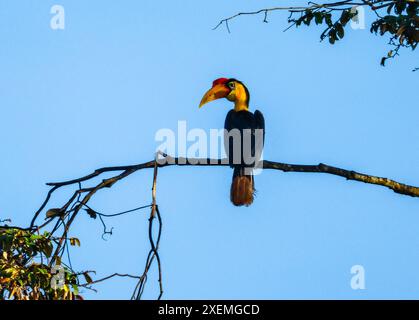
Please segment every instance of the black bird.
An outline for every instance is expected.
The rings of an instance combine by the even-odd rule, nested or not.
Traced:
[[[206,92],[200,103],[200,107],[209,102],[221,98],[225,98],[234,103],[234,108],[228,112],[225,121],[225,129],[224,142],[225,150],[228,156],[230,166],[234,169],[230,195],[232,203],[237,206],[248,206],[253,202],[255,189],[254,182],[253,169],[261,158],[263,148],[265,133],[265,121],[262,113],[258,110],[253,113],[249,111],[249,107],[250,95],[248,90],[242,82],[232,78],[219,78],[213,82],[212,88]]]

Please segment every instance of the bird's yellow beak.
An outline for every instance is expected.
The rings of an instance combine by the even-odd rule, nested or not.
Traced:
[[[200,108],[205,104],[211,101],[218,99],[227,97],[230,92],[229,88],[223,84],[216,84],[216,85],[206,92],[201,101],[199,107]]]

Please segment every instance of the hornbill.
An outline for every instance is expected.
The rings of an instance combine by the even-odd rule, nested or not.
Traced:
[[[231,202],[236,206],[248,206],[253,202],[255,190],[254,185],[253,169],[260,159],[263,147],[265,134],[265,121],[262,113],[258,110],[253,113],[249,111],[249,105],[250,95],[248,90],[242,82],[232,78],[219,78],[214,81],[211,89],[206,92],[202,99],[199,108],[209,102],[217,99],[224,98],[234,103],[234,108],[228,112],[225,120],[224,145],[230,165],[234,170],[230,194]]]

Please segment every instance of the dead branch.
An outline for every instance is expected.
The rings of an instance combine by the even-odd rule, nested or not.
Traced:
[[[253,11],[244,12],[240,12],[228,17],[221,20],[219,22],[213,29],[214,30],[225,24],[228,32],[230,33],[229,22],[234,19],[240,16],[251,15],[256,15],[263,14],[264,16],[263,22],[268,22],[267,17],[268,13],[276,11],[287,11],[291,13],[296,13],[303,12],[307,10],[315,10],[326,9],[332,11],[340,11],[349,9],[354,6],[368,6],[375,12],[380,9],[390,6],[390,5],[396,1],[392,0],[375,0],[367,1],[363,0],[359,1],[349,0],[341,1],[326,3],[319,4],[311,2],[305,6],[285,6],[265,8]],[[377,7],[376,4],[380,4]]]
[[[94,284],[96,284],[110,279],[114,277],[123,277],[135,279],[139,279],[142,277],[129,274],[123,274],[115,273],[111,275],[110,275],[94,281],[87,283],[77,285],[80,287],[88,287]]]
[[[87,181],[104,173],[123,171],[122,173],[104,180],[93,188],[80,189],[78,193],[88,193],[74,211],[73,215],[76,215],[81,208],[86,204],[96,192],[102,189],[111,187],[117,182],[142,169],[159,168],[170,166],[229,166],[227,159],[194,158],[174,157],[165,155],[164,159],[154,160],[143,163],[133,165],[109,167],[99,168],[92,173],[83,177],[63,182],[53,182],[46,184],[52,187],[42,207],[45,207],[53,192],[62,187]],[[322,163],[315,165],[310,165],[290,164],[266,160],[264,160],[259,166],[264,169],[277,170],[285,172],[314,173],[323,173],[335,175],[351,180],[387,187],[397,193],[414,197],[419,197],[419,187],[404,184],[388,178],[380,177],[357,172],[328,165]],[[36,219],[40,212],[38,209],[30,228],[33,228]]]
[[[26,230],[38,231],[54,220],[58,220],[51,232],[51,236],[62,228],[62,234],[58,237],[54,236],[56,247],[49,264],[52,266],[64,253],[68,241],[68,231],[82,209],[93,218],[99,217],[104,227],[104,233],[109,233],[103,219],[119,216],[150,207],[151,211],[149,218],[148,232],[150,248],[142,275],[137,278],[138,282],[132,295],[132,299],[141,299],[147,280],[147,275],[155,260],[158,270],[159,293],[158,300],[162,297],[163,291],[161,261],[158,250],[162,231],[162,219],[156,199],[157,177],[158,169],[169,166],[229,166],[228,159],[193,158],[173,157],[157,152],[155,160],[133,165],[100,168],[83,177],[66,181],[47,183],[51,188],[41,206],[36,212],[30,225]],[[152,197],[151,204],[112,214],[105,214],[97,212],[87,204],[95,194],[102,189],[109,188],[121,180],[140,170],[153,168]],[[258,168],[288,172],[311,173],[324,173],[339,176],[351,180],[387,187],[397,193],[414,197],[419,197],[419,187],[404,184],[391,179],[369,175],[324,164],[310,165],[291,164],[266,160],[264,160],[257,164]],[[47,216],[46,220],[39,226],[35,225],[40,214],[47,206],[54,192],[61,188],[74,185],[78,186],[67,202],[60,208],[53,209],[60,215]],[[86,183],[104,174],[113,172],[117,174],[105,179],[90,187],[82,187],[82,183]],[[107,280],[112,277],[121,275],[116,273],[108,277],[92,282],[92,284]],[[153,223],[155,219],[158,224],[155,239]],[[15,227],[3,226],[0,228],[13,228]]]

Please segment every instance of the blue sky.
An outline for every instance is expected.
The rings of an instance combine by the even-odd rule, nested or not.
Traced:
[[[99,167],[151,161],[156,145],[154,134],[161,128],[177,129],[178,120],[186,120],[189,128],[221,128],[230,105],[227,101],[219,101],[198,110],[199,101],[214,79],[224,76],[241,79],[251,91],[251,109],[259,108],[264,114],[266,121],[265,159],[304,164],[325,163],[418,185],[419,133],[418,129],[419,109],[416,97],[419,75],[410,71],[418,64],[417,53],[406,51],[385,68],[379,67],[379,60],[388,50],[385,39],[370,34],[368,29],[348,32],[346,38],[334,46],[319,42],[320,28],[304,28],[282,32],[286,25],[287,13],[273,13],[266,24],[261,22],[263,17],[242,17],[230,23],[231,34],[223,28],[212,30],[219,20],[237,12],[273,5],[275,1],[126,1],[23,1],[0,2],[0,129],[2,153],[0,160],[0,218],[12,218],[14,224],[27,225],[48,190],[44,183],[79,177]],[[398,195],[385,188],[347,181],[330,175],[265,171],[256,178],[257,198],[250,208],[233,208],[228,197],[232,172],[229,168],[170,167],[159,171],[157,198],[163,217],[164,229],[161,245],[165,299],[227,298],[232,299],[419,298],[419,199]],[[82,247],[72,249],[72,265],[79,270],[96,269],[98,278],[115,272],[141,274],[148,249],[147,232],[148,210],[106,221],[115,233],[106,241],[101,239],[102,224],[83,215],[78,216],[71,234],[80,238]],[[98,193],[91,203],[92,207],[104,213],[113,213],[150,203],[151,171],[141,171],[108,190]],[[128,279],[114,279],[97,286],[98,292],[84,291],[84,297],[92,299],[128,299],[136,282]],[[63,5],[66,13],[66,30],[52,30],[50,9],[53,4]],[[351,290],[351,266],[360,264],[365,268],[366,290]],[[157,278],[151,272],[144,298],[154,298],[158,295]],[[61,206],[72,191],[69,187],[56,195],[50,206]]]

